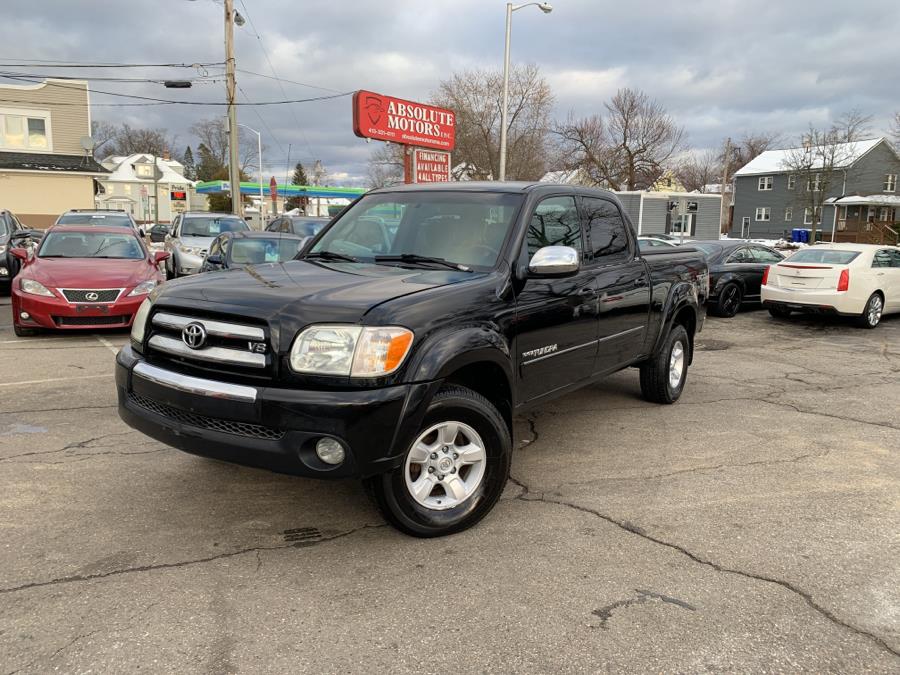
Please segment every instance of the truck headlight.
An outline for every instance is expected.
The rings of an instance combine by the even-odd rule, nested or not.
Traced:
[[[152,301],[149,297],[143,301],[135,315],[131,330],[131,340],[136,343],[142,344],[144,339],[146,323],[152,306]]]
[[[403,362],[412,344],[413,334],[410,330],[400,327],[364,327],[348,325],[321,325],[307,328],[295,338],[290,355],[290,366],[295,372],[321,375],[335,375],[355,377],[372,377],[389,374],[397,369]]]
[[[0,254],[2,254],[6,253],[7,249],[7,245],[1,244],[0,245]]]
[[[53,293],[38,281],[31,279],[23,278],[20,282],[20,289],[25,293],[48,297],[55,297]]]

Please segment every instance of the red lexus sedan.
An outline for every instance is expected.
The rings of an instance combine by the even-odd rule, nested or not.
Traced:
[[[48,231],[34,255],[30,256],[25,249],[14,248],[9,252],[22,261],[21,270],[12,285],[12,305],[15,335],[20,336],[33,335],[38,329],[95,329],[101,327],[126,327],[131,325],[135,313],[145,298],[165,278],[158,268],[159,263],[170,256],[165,252],[150,253],[134,232],[118,227],[78,226],[57,225]]]

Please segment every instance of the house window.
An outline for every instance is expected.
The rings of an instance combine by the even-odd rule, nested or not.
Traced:
[[[787,179],[787,189],[790,190],[794,190],[795,188],[796,176],[793,174],[788,174]]]
[[[758,190],[763,191],[767,191],[772,190],[773,186],[773,176],[761,176],[758,181]]]
[[[804,209],[804,221],[803,221],[805,225],[812,225],[813,221],[812,216],[813,210],[808,207]],[[815,224],[821,224],[821,207],[815,207]]]
[[[892,220],[891,213],[891,209],[888,207],[881,207],[879,211],[879,221],[884,222],[888,222]]]
[[[786,207],[784,213],[784,218],[785,222],[791,222],[793,218],[793,211],[791,207]]]
[[[869,206],[867,210],[867,218],[866,216],[867,221],[871,221],[875,219],[876,213],[876,207],[874,206]]]
[[[807,191],[813,192],[821,190],[821,174],[815,174],[814,176],[810,176],[807,180]]]
[[[888,192],[896,192],[897,174],[886,174],[885,179],[883,187],[883,191]]]
[[[759,222],[762,221],[770,221],[770,207],[756,207],[755,220]]]
[[[135,166],[135,173],[137,177],[144,178],[153,178],[153,170],[151,165],[147,164],[139,164]]]
[[[0,147],[7,149],[35,150],[39,151],[50,149],[49,136],[49,113],[38,112],[18,114],[11,112],[0,112]]]

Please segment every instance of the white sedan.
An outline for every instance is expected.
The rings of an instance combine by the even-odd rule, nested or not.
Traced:
[[[862,244],[833,243],[813,246],[799,251],[782,262],[770,266],[764,273],[761,290],[761,301],[774,317],[784,318],[792,312],[825,313],[854,316],[862,327],[875,328],[884,313],[900,312],[900,247]]]

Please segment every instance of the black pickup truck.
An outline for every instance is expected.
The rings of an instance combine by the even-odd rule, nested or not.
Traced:
[[[130,425],[160,441],[191,453],[313,478],[361,478],[387,520],[402,531],[425,538],[460,531],[479,521],[496,503],[508,479],[515,415],[628,366],[637,366],[645,399],[672,404],[682,394],[709,287],[705,258],[694,249],[670,248],[661,253],[639,252],[633,228],[614,195],[606,191],[541,183],[447,183],[380,189],[362,196],[305,245],[295,261],[205,274],[163,285],[147,299],[135,317],[130,343],[118,353],[116,375],[120,416]]]

